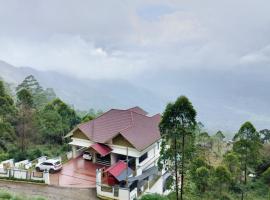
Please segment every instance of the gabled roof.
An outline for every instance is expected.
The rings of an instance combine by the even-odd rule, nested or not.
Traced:
[[[110,167],[106,170],[104,171],[110,173],[112,175],[119,181],[125,180],[127,176],[129,176],[134,172],[128,167],[127,166],[126,162],[119,160],[119,161]]]
[[[160,134],[158,125],[160,121],[160,115],[158,114],[151,117],[147,116],[147,112],[142,109],[138,107],[135,107],[130,109],[124,110],[116,109],[112,109],[95,119],[85,123],[79,124],[77,128],[81,130],[90,140],[99,143],[106,143],[115,137],[120,134],[138,150],[141,151],[145,149],[155,142],[160,139]]]
[[[112,150],[109,146],[108,146],[104,144],[96,143],[91,146],[91,148],[92,148],[96,151],[102,156],[105,156],[109,154]]]

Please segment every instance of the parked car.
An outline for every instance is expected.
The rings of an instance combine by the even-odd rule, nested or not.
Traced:
[[[83,154],[83,158],[86,160],[92,160],[92,155],[89,151],[85,151]]]
[[[51,159],[47,160],[43,162],[37,164],[36,166],[36,170],[39,171],[44,171],[46,170],[50,172],[48,173],[54,173],[52,172],[60,171],[62,169],[62,165],[60,161],[55,159]]]

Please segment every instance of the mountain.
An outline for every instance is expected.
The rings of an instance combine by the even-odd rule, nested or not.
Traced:
[[[3,61],[0,61],[0,76],[7,82],[15,86],[23,80],[27,75],[34,75],[36,78],[44,88],[52,88],[56,91],[57,96],[77,109],[84,110],[89,110],[90,108],[106,110],[113,108],[125,108],[135,106],[140,106],[151,113],[157,112],[157,110],[161,110],[163,106],[161,97],[144,88],[136,86],[125,80],[102,80],[80,79],[51,71],[41,71],[28,67],[15,67]]]

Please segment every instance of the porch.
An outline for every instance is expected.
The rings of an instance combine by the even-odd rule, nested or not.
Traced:
[[[96,187],[96,170],[99,169],[106,169],[107,167],[103,165],[97,164],[95,164],[89,161],[85,160],[80,156],[76,158],[71,160],[64,164],[62,170],[54,174],[50,174],[50,184],[58,186],[66,187],[87,188],[92,188]]]

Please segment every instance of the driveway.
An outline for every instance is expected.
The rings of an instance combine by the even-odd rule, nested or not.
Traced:
[[[104,167],[103,165],[95,164],[90,161],[85,160],[81,157],[78,157],[78,158],[70,160],[65,164],[63,165],[63,169],[59,172],[54,174],[50,174],[50,184],[65,187],[86,188],[95,188],[96,186],[96,169]]]

